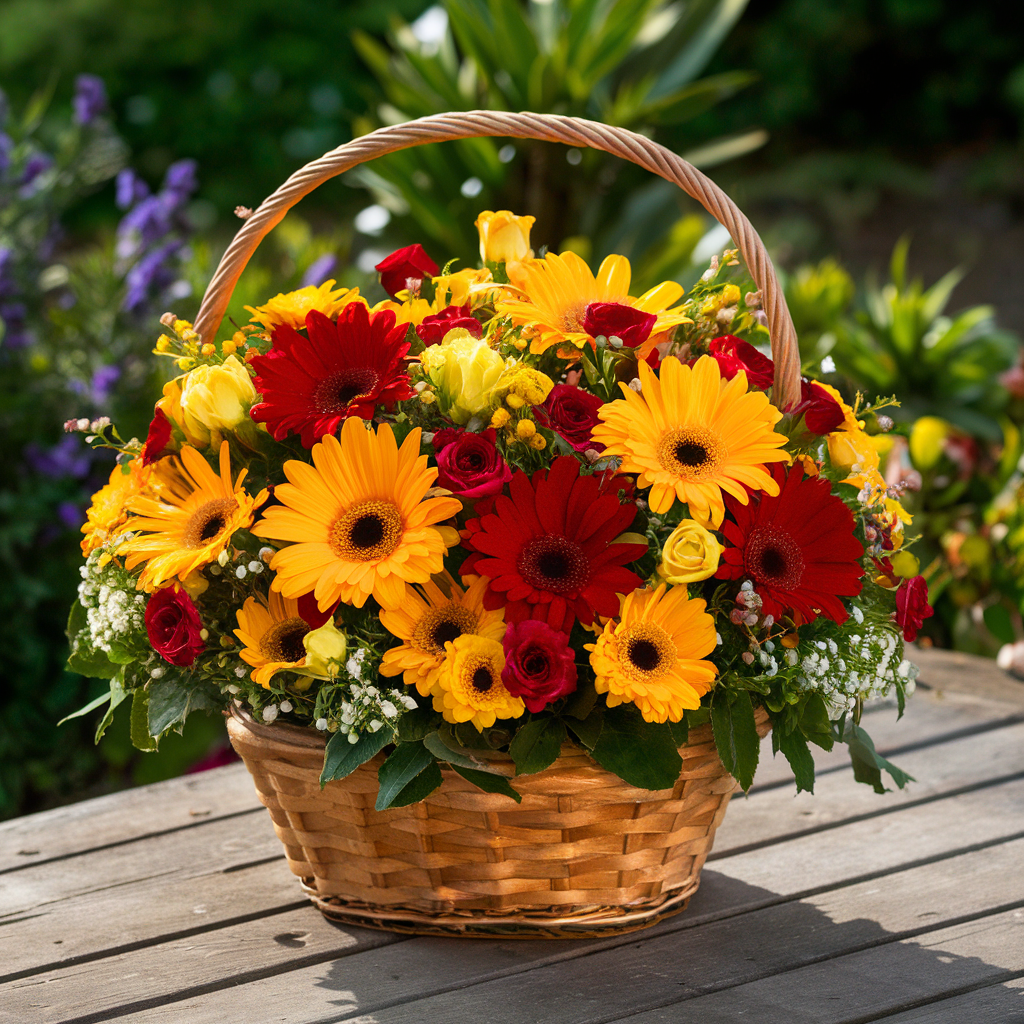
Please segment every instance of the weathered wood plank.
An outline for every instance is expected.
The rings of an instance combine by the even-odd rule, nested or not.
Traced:
[[[1006,982],[987,985],[964,994],[915,1008],[885,1018],[885,1024],[969,1024],[1021,1024],[1024,1020],[1024,979],[1017,979]]]
[[[69,856],[82,851],[132,840],[146,834],[164,833],[230,814],[260,809],[250,776],[242,764],[236,764],[121,792],[0,823],[0,872]]]
[[[870,882],[712,922],[682,919],[644,935],[584,944],[460,942],[418,939],[233,988],[171,1003],[151,1017],[128,1015],[124,1021],[173,1019],[174,1009],[193,1024],[248,1020],[258,1008],[265,1018],[295,1024],[309,1024],[369,1016],[378,1024],[480,1020],[525,1024],[532,1021],[585,1022],[607,1020],[710,990],[733,988],[762,977],[870,947],[892,948],[905,934],[928,929],[918,941],[925,944],[959,918],[993,911],[1007,902],[1000,887],[1024,855],[1024,839],[1013,843],[903,872],[886,880],[886,888]],[[733,903],[774,895],[731,882]],[[1024,880],[1016,881],[1014,893],[1024,903]]]
[[[948,696],[953,693],[966,693],[978,699],[990,699],[1005,703],[1013,703],[1019,708],[1024,708],[1024,681],[1019,680],[1000,669],[994,660],[960,652],[932,648],[926,649],[913,647],[908,650],[907,657],[920,667],[919,682],[935,692]]]

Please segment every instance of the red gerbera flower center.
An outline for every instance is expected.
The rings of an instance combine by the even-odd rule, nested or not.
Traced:
[[[562,594],[573,592],[583,588],[589,580],[590,574],[589,560],[583,550],[578,544],[558,536],[549,536],[539,538],[527,544],[522,550],[517,561],[517,567],[524,579],[534,587]]]
[[[800,547],[788,532],[768,527],[758,527],[750,534],[744,549],[744,559],[748,571],[758,584],[769,584],[782,590],[791,590],[799,587],[803,577],[805,563]]]
[[[372,395],[381,378],[379,374],[369,367],[358,367],[338,371],[321,381],[314,390],[313,403],[320,413],[327,414],[344,412],[355,399]]]

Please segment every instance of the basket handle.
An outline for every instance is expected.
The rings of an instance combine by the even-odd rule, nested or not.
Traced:
[[[775,365],[774,402],[782,409],[800,400],[800,360],[795,329],[779,281],[763,242],[736,204],[713,182],[685,160],[651,140],[622,128],[562,115],[484,111],[439,114],[380,129],[342,145],[292,174],[245,222],[225,252],[203,298],[194,328],[205,341],[214,339],[235,286],[257,246],[295,204],[322,183],[366,161],[399,150],[428,143],[478,137],[504,137],[527,138],[601,150],[630,161],[679,186],[728,229],[762,295]]]

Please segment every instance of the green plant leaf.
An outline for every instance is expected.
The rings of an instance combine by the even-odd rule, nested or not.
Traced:
[[[438,714],[429,706],[421,706],[403,713],[398,720],[397,731],[397,737],[400,742],[411,742],[421,739],[429,733],[436,731],[438,724]]]
[[[794,773],[798,793],[802,791],[813,793],[815,777],[815,766],[805,738],[798,730],[782,735],[782,730],[777,730],[780,734],[779,743],[779,748],[786,758]]]
[[[97,726],[94,739],[95,743],[99,743],[106,730],[112,722],[115,710],[124,700],[127,694],[123,684],[123,674],[119,674],[110,680],[110,703],[104,715]]]
[[[130,736],[133,746],[144,751],[156,751],[158,744],[157,739],[149,734],[149,719],[148,715],[149,699],[147,689],[139,687],[132,692],[132,704],[130,720]]]
[[[600,736],[591,754],[595,761],[631,785],[648,790],[661,790],[673,787],[678,779],[682,768],[682,761],[668,726],[645,722],[637,709],[630,705],[620,705],[606,710]]]
[[[119,668],[104,651],[92,648],[88,642],[87,614],[80,602],[76,600],[72,606],[69,616],[67,631],[70,649],[70,655],[66,664],[69,670],[90,678],[111,679],[118,673]]]
[[[476,770],[453,764],[453,770],[458,774],[485,792],[498,793],[510,797],[518,803],[522,800],[521,794],[513,788],[505,777],[495,774]]]
[[[380,786],[375,807],[379,811],[389,808],[407,785],[429,766],[433,765],[440,781],[440,776],[435,757],[422,742],[399,743],[380,768],[378,776]]]
[[[586,749],[592,750],[599,740],[603,725],[603,710],[597,706],[586,719],[569,718],[564,720],[568,729]]]
[[[421,801],[436,789],[444,782],[441,770],[436,761],[432,761],[425,768],[403,787],[387,806],[392,807],[401,807]]]
[[[578,686],[577,690],[570,695],[562,711],[562,715],[582,720],[588,718],[594,709],[597,699],[597,693],[592,680],[582,680]]]
[[[565,726],[561,719],[546,717],[533,719],[520,728],[516,733],[510,745],[510,753],[516,765],[516,775],[534,774],[548,767],[557,757],[566,736]]]
[[[881,781],[881,770],[887,772],[899,788],[904,788],[908,782],[917,780],[894,765],[876,752],[872,740],[862,727],[852,722],[847,723],[844,740],[848,745],[856,781],[871,785],[876,793],[880,794],[888,791]]]
[[[673,741],[678,748],[688,743],[689,725],[685,716],[681,722],[669,722],[668,724],[673,737]]]
[[[188,713],[189,703],[189,692],[175,676],[153,681],[149,687],[148,715],[149,721],[149,731],[151,736],[160,736],[168,729],[183,722]]]
[[[454,749],[449,745],[437,730],[422,737],[423,744],[438,760],[448,762],[453,768],[457,766],[489,774],[491,770],[485,762],[466,755]]]
[[[334,733],[326,745],[324,763],[320,779],[321,790],[328,782],[345,778],[363,764],[371,759],[396,737],[386,726],[374,733],[363,733],[355,744],[350,743],[348,735],[340,732]]]
[[[111,693],[108,691],[95,698],[82,707],[61,719],[57,724],[59,726],[70,720],[81,717],[87,714],[111,700]]]
[[[1016,638],[1010,614],[1006,606],[1000,603],[990,605],[984,609],[983,616],[985,625],[994,636],[1003,644],[1012,644]]]
[[[711,708],[711,721],[716,745],[723,764],[745,791],[750,789],[759,760],[760,740],[757,734],[753,708],[749,695],[746,691],[732,693],[722,687],[715,691]]]
[[[799,724],[800,730],[805,738],[826,750],[831,750],[834,744],[834,735],[826,704],[820,694],[814,693],[805,701],[801,710]]]

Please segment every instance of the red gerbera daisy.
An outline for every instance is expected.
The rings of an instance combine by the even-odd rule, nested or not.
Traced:
[[[256,375],[253,382],[263,399],[250,410],[253,420],[266,423],[274,439],[281,441],[289,432],[300,432],[303,446],[309,448],[328,433],[334,433],[345,418],[355,415],[370,420],[376,406],[410,398],[413,394],[403,360],[409,349],[406,324],[396,325],[392,310],[371,314],[362,303],[351,303],[342,308],[336,324],[316,310],[306,314],[307,338],[285,324],[274,328],[272,352],[251,359]]]
[[[763,612],[778,618],[790,608],[809,621],[821,614],[840,624],[849,616],[839,596],[855,596],[861,589],[863,545],[854,537],[854,519],[846,505],[832,493],[827,479],[806,477],[798,464],[788,470],[777,464],[769,468],[781,490],[775,498],[763,493],[746,506],[727,495],[724,503],[735,521],[725,521],[721,531],[732,546],[725,549],[717,577],[731,579],[749,576],[763,600]]]
[[[507,621],[516,622],[531,618],[546,621],[551,627],[568,632],[577,616],[583,624],[592,624],[595,614],[614,616],[619,612],[619,596],[643,585],[639,577],[624,566],[646,553],[647,545],[613,542],[633,521],[637,507],[632,503],[621,504],[616,490],[603,490],[597,478],[579,475],[580,465],[573,457],[556,458],[549,471],[539,470],[531,477],[521,471],[514,474],[509,485],[510,497],[500,496],[493,499],[492,511],[468,522],[463,538],[471,554],[462,567],[462,576],[481,575],[490,578],[483,605],[490,610],[504,606]]]

